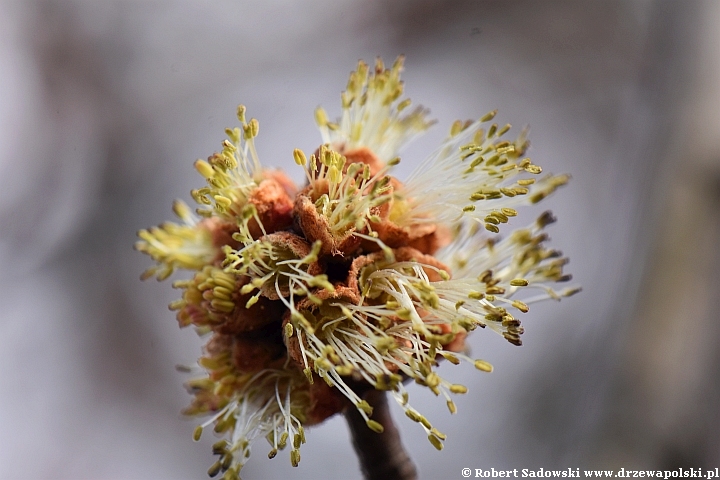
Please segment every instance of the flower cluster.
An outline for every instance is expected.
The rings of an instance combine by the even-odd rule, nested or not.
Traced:
[[[384,427],[372,418],[372,407],[362,397],[368,389],[387,390],[412,420],[420,424],[432,445],[441,450],[445,436],[411,405],[406,384],[411,380],[444,398],[451,413],[457,410],[451,397],[468,389],[437,374],[438,361],[469,362],[482,371],[492,371],[490,363],[467,356],[466,335],[478,327],[487,327],[519,346],[523,330],[519,318],[533,301],[570,295],[578,289],[557,290],[553,285],[571,278],[562,272],[567,259],[545,246],[544,228],[555,219],[546,212],[530,225],[502,237],[497,233],[518,214],[517,207],[538,202],[568,180],[568,176],[539,176],[541,169],[524,156],[528,146],[524,133],[514,139],[504,139],[511,126],[492,123],[495,111],[474,122],[455,122],[447,140],[403,181],[392,176],[400,147],[432,124],[423,108],[408,110],[410,99],[402,99],[401,58],[389,69],[378,60],[373,69],[361,61],[342,95],[342,117],[333,123],[322,108],[315,112],[323,143],[311,156],[297,149],[292,154],[307,180],[301,190],[283,173],[262,167],[254,145],[260,127],[255,119],[247,120],[244,106],[238,107],[239,128],[227,129],[221,151],[194,164],[208,185],[191,192],[199,207],[194,214],[186,204],[176,201],[174,211],[182,222],[140,231],[136,247],[157,262],[142,276],[166,279],[177,268],[194,271],[193,277],[173,283],[183,297],[171,304],[181,327],[192,326],[208,340],[198,364],[202,375],[185,384],[194,399],[185,414],[209,416],[195,431],[196,440],[211,423],[222,439],[212,447],[218,459],[208,473],[236,479],[255,439],[263,435],[270,444],[270,459],[289,444],[291,464],[298,465],[306,428],[348,408],[356,408],[371,430],[382,432]]]

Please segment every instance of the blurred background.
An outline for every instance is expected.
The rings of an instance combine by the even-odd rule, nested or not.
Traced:
[[[320,142],[312,112],[321,103],[333,117],[340,114],[339,95],[358,59],[406,57],[406,94],[429,109],[439,124],[402,152],[405,171],[436,147],[455,119],[475,118],[498,107],[499,121],[532,127],[530,156],[548,172],[572,174],[572,182],[536,208],[523,210],[515,225],[521,227],[549,208],[559,219],[549,230],[553,246],[572,258],[568,270],[585,291],[560,303],[535,304],[525,319],[524,345],[518,348],[483,330],[471,336],[473,355],[494,363],[493,374],[443,364],[444,376],[467,385],[470,393],[457,399],[458,415],[450,416],[443,401],[411,387],[414,404],[448,435],[444,452],[436,452],[417,425],[393,413],[423,479],[461,478],[461,468],[715,468],[720,462],[720,324],[717,320],[720,254],[720,1],[646,2],[363,0],[279,1],[0,1],[0,358],[0,479],[79,479],[206,478],[212,434],[193,444],[191,434],[196,422],[178,414],[190,399],[174,366],[195,362],[202,343],[191,330],[180,330],[167,304],[178,296],[168,283],[138,280],[150,259],[132,250],[136,231],[171,219],[171,203],[204,183],[191,164],[219,149],[224,127],[236,125],[235,106],[243,102],[260,123],[259,153],[264,165],[287,168],[300,180],[291,158],[294,147],[312,151]],[[285,452],[271,461],[259,442],[242,478],[361,478],[344,419],[337,417],[309,431],[300,467],[293,469]]]

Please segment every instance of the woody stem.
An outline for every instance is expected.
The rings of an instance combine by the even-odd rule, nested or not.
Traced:
[[[391,417],[385,392],[372,389],[365,394],[364,398],[373,408],[372,419],[380,423],[384,428],[384,432],[380,434],[373,431],[366,425],[365,421],[355,408],[350,408],[345,415],[350,429],[354,448],[359,458],[362,471],[367,480],[393,479],[404,480],[417,480],[417,472],[415,466],[402,445],[399,433]]]

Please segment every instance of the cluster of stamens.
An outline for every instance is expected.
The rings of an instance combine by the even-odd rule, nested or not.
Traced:
[[[401,58],[388,70],[378,61],[373,71],[361,61],[342,97],[343,115],[337,123],[329,122],[323,109],[315,112],[324,142],[309,158],[300,149],[293,152],[294,161],[303,169],[307,184],[299,190],[283,173],[262,168],[253,143],[260,129],[256,119],[246,120],[244,106],[237,109],[241,128],[229,129],[221,151],[194,164],[208,185],[192,192],[200,219],[180,202],[174,209],[183,222],[141,231],[137,248],[158,262],[143,275],[165,279],[178,267],[196,272],[191,278],[174,282],[183,297],[171,304],[181,327],[192,325],[209,340],[198,363],[202,376],[186,382],[193,399],[185,414],[210,416],[195,432],[196,440],[209,424],[224,438],[212,447],[218,459],[208,473],[236,479],[255,439],[263,435],[270,444],[270,459],[289,444],[291,464],[298,465],[306,428],[348,408],[356,408],[371,430],[381,433],[384,426],[372,418],[373,408],[363,397],[370,388],[389,392],[409,418],[421,425],[431,443],[440,450],[446,437],[410,404],[407,384],[410,380],[444,398],[451,413],[457,412],[451,395],[467,393],[466,386],[443,379],[436,371],[441,359],[453,364],[467,361],[483,372],[493,370],[487,361],[470,358],[464,341],[471,330],[487,327],[518,346],[523,329],[515,315],[526,313],[531,302],[570,295],[578,289],[555,290],[552,284],[570,279],[561,270],[567,261],[559,252],[545,248],[543,228],[554,220],[548,212],[528,227],[499,239],[500,226],[518,215],[517,206],[536,203],[568,180],[567,176],[550,176],[534,181],[541,169],[523,156],[528,145],[524,134],[512,141],[502,139],[511,126],[488,125],[495,111],[475,122],[455,122],[448,140],[403,182],[391,175],[401,144],[430,125],[423,108],[400,114],[411,102],[402,99]]]

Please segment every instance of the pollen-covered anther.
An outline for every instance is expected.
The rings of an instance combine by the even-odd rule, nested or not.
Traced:
[[[438,450],[442,450],[444,445],[443,444],[440,438],[435,435],[431,434],[429,436],[428,434],[428,439],[433,446]]]
[[[366,423],[368,427],[369,428],[375,432],[380,434],[384,432],[384,427],[378,422],[370,419],[366,421]]]
[[[475,368],[482,371],[487,372],[492,372],[493,368],[491,364],[483,360],[475,360],[474,363]]]
[[[514,300],[511,305],[524,313],[526,313],[529,311],[529,307],[523,302],[518,300]]]

